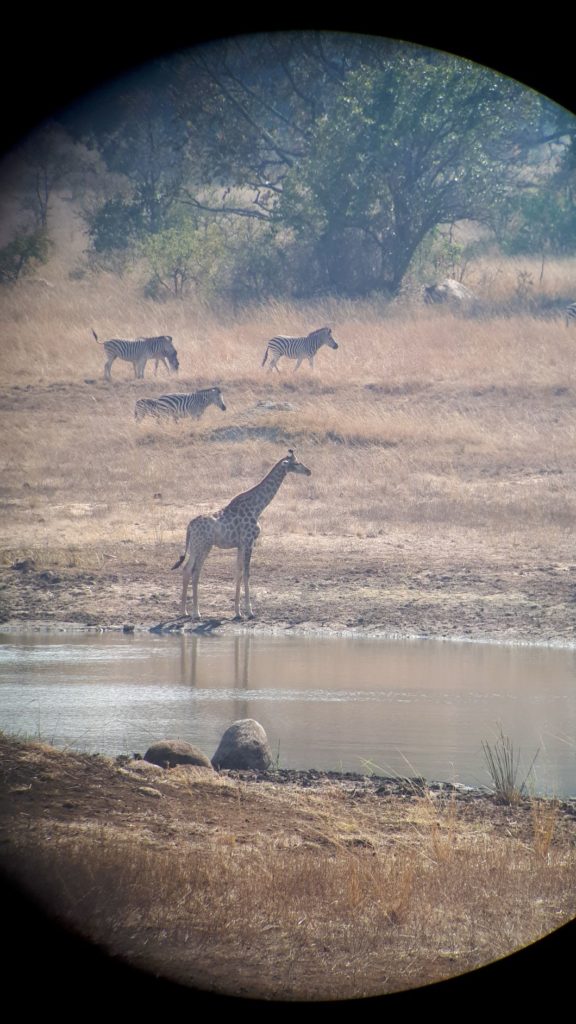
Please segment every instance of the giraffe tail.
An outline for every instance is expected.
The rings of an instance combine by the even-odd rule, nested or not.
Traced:
[[[189,548],[190,532],[191,523],[189,523],[187,528],[186,535],[185,549],[183,553],[175,564],[171,568],[172,571],[180,567],[185,560],[189,552]]]

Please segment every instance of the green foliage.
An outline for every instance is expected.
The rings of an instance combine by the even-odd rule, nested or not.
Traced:
[[[511,206],[506,230],[501,241],[503,251],[510,255],[536,254],[571,255],[576,252],[576,204],[571,196],[549,185],[538,190],[515,198]]]
[[[220,297],[239,303],[265,298],[274,284],[281,291],[284,264],[274,229],[269,225],[249,220],[237,223],[234,218],[217,221],[185,211],[168,229],[157,234],[142,237],[137,252],[151,274],[146,290],[147,295],[160,301],[170,296],[182,298],[193,290],[209,297]]]
[[[93,251],[100,254],[110,253],[116,250],[130,250],[144,234],[144,222],[141,209],[136,203],[126,201],[118,196],[107,201],[94,212],[85,214]]]
[[[238,304],[265,299],[272,294],[283,295],[291,285],[290,240],[278,233],[273,225],[255,220],[245,219],[239,223],[227,222],[225,230],[225,248],[218,279],[214,284],[221,296]]]
[[[140,243],[139,252],[152,274],[152,280],[148,290],[148,294],[160,296],[163,290],[181,298],[192,284],[199,288],[206,287],[217,272],[223,249],[223,235],[218,225],[212,222],[200,222],[195,218],[188,215],[180,218],[178,222],[158,233],[145,236]]]
[[[274,216],[313,244],[317,259],[323,263],[325,286],[353,296],[376,289],[396,293],[420,243],[439,225],[465,218],[483,220],[514,186],[518,170],[516,154],[538,111],[538,99],[513,83],[479,67],[419,51],[399,53],[389,62],[362,64],[348,74],[330,109],[317,120],[305,158],[292,166],[286,176]]]
[[[31,233],[20,233],[13,240],[0,250],[0,282],[7,284],[15,283],[19,278],[29,272],[36,265],[45,263],[48,258],[51,243],[45,231],[39,230]]]
[[[70,116],[67,129],[101,159],[108,177],[86,216],[93,253],[112,259],[139,253],[149,266],[156,291],[181,296],[191,287],[241,300],[279,294],[301,296],[330,293],[353,297],[375,293],[396,295],[415,260],[430,254],[432,268],[459,276],[468,254],[437,234],[439,228],[467,218],[498,230],[514,252],[550,247],[569,252],[574,239],[574,122],[570,115],[512,81],[469,62],[407,44],[361,36],[308,32],[255,35],[220,41],[156,63],[105,92],[101,107],[89,103],[82,108],[83,125]],[[554,188],[547,196],[542,190],[553,180]]]
[[[154,234],[167,228],[170,215],[193,171],[190,155],[189,125],[175,112],[172,91],[164,82],[164,89],[155,90],[153,76],[145,86],[138,86],[123,92],[113,120],[99,138],[100,149],[107,169],[112,173],[121,175],[131,187],[131,197],[128,206],[145,233]],[[122,216],[121,206],[116,206],[116,211]]]

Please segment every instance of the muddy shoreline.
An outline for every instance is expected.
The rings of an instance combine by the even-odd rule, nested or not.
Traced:
[[[505,560],[499,565],[475,552],[462,560],[432,545],[425,551],[406,551],[401,561],[392,557],[383,541],[355,542],[343,537],[339,550],[332,544],[321,550],[306,538],[299,538],[299,546],[278,556],[273,545],[263,544],[256,557],[252,583],[255,619],[238,622],[232,618],[233,567],[231,558],[218,554],[207,563],[201,594],[202,621],[178,618],[180,574],[165,570],[173,555],[169,548],[158,552],[145,545],[133,551],[132,557],[119,557],[117,548],[90,555],[90,568],[63,564],[58,552],[47,547],[40,560],[11,558],[0,570],[0,632],[109,631],[209,634],[300,635],[532,645],[570,648],[576,646],[576,565],[566,561],[551,563]]]
[[[198,622],[177,617],[181,574],[169,572],[174,553],[168,544],[157,549],[143,544],[119,555],[118,545],[100,548],[98,559],[88,550],[81,565],[65,564],[73,559],[51,548],[26,559],[13,557],[0,570],[0,632],[8,636],[76,633],[151,634],[159,636],[308,636],[408,642],[412,641],[567,649],[576,649],[576,565],[569,560],[533,563],[516,555],[498,563],[472,546],[473,536],[467,535],[466,554],[436,546],[404,547],[402,559],[392,556],[389,541],[342,538],[341,547],[304,538],[284,542],[262,544],[256,552],[252,586],[255,620],[238,622],[232,619],[233,559],[226,553],[215,553],[207,563],[201,590],[201,610],[205,618]]]
[[[138,624],[112,625],[108,624],[96,625],[62,621],[32,620],[10,620],[0,623],[0,634],[14,635],[33,634],[92,634],[99,635],[107,633],[142,634],[152,634],[166,636],[244,635],[261,636],[292,636],[343,639],[341,638],[393,641],[424,641],[444,643],[564,649],[576,649],[576,640],[522,638],[513,640],[487,636],[438,636],[412,633],[389,632],[360,629],[341,629],[312,624],[304,628],[285,625],[267,625],[207,620],[194,623],[169,622],[152,625]]]

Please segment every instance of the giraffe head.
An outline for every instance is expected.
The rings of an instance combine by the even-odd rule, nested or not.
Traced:
[[[311,472],[305,465],[297,461],[293,450],[289,448],[288,456],[281,460],[281,466],[284,468],[285,472],[292,472],[303,475],[310,476]]]

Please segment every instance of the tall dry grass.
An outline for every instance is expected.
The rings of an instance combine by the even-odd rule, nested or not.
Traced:
[[[309,999],[360,997],[405,989],[459,974],[506,955],[552,930],[574,912],[575,863],[573,845],[559,834],[557,807],[534,811],[534,832],[515,837],[517,823],[470,817],[452,799],[442,803],[428,794],[411,801],[350,802],[344,794],[280,793],[260,785],[258,803],[269,804],[277,824],[272,834],[254,832],[250,841],[232,824],[206,827],[204,837],[182,842],[174,836],[168,845],[144,834],[138,844],[114,825],[83,828],[73,837],[52,838],[51,845],[26,852],[24,871],[34,891],[63,918],[99,944],[141,966],[174,979],[231,994],[264,998]],[[230,789],[229,799],[255,801],[243,785],[202,781],[201,788]]]
[[[554,376],[549,347],[562,366],[571,345],[561,330],[557,338],[553,327],[563,327],[561,304],[574,298],[575,260],[551,261],[540,284],[538,261],[493,259],[475,262],[469,283],[483,302],[492,304],[488,323],[454,315],[445,309],[424,307],[417,295],[388,304],[382,299],[355,301],[328,298],[317,302],[301,303],[274,300],[236,312],[193,298],[161,304],[143,297],[141,275],[135,270],[121,276],[105,272],[71,280],[63,247],[42,273],[3,290],[0,296],[0,330],[3,338],[2,379],[77,381],[92,374],[101,378],[104,359],[90,332],[93,327],[101,338],[172,334],[183,359],[183,378],[219,374],[231,380],[256,378],[267,340],[276,333],[301,334],[329,321],[344,345],[338,357],[324,349],[317,359],[323,380],[368,382],[372,373],[392,386],[404,382],[467,379],[481,368],[493,384],[495,375],[507,378],[514,367],[521,380]],[[525,315],[509,316],[508,304],[515,298],[519,273],[534,279],[533,293],[557,312],[544,319],[532,317],[528,302]],[[131,379],[131,367],[115,363],[114,377]],[[483,345],[489,334],[490,344],[486,353]],[[498,358],[494,358],[494,347],[502,349]],[[499,302],[504,316],[497,315]]]
[[[562,316],[540,318],[527,314],[474,318],[441,308],[330,300],[306,304],[271,302],[233,314],[191,300],[160,305],[142,297],[135,278],[103,274],[70,281],[57,262],[45,270],[50,286],[26,280],[0,295],[0,331],[2,336],[0,424],[8,442],[2,458],[2,490],[11,523],[3,541],[4,561],[27,551],[95,547],[126,540],[157,546],[179,544],[189,515],[216,509],[259,480],[290,445],[314,473],[308,482],[287,480],[280,498],[266,511],[265,526],[276,536],[379,538],[401,530],[414,537],[463,530],[497,558],[510,544],[527,545],[535,557],[568,558],[570,529],[575,516],[576,362],[575,332],[565,328]],[[102,382],[104,355],[90,333],[94,327],[101,338],[166,333],[173,335],[182,366],[178,377],[169,377],[161,366],[155,378],[149,363],[144,381],[134,381],[132,365],[115,361],[112,384]],[[223,389],[227,413],[211,408],[201,421],[172,424],[133,421],[134,401],[139,397],[217,384]],[[318,352],[314,371],[281,360],[280,375],[260,366],[267,340],[275,333],[302,334],[328,321],[341,347]],[[566,289],[572,263],[545,269],[550,298]],[[516,267],[492,267],[502,295],[513,295]]]

